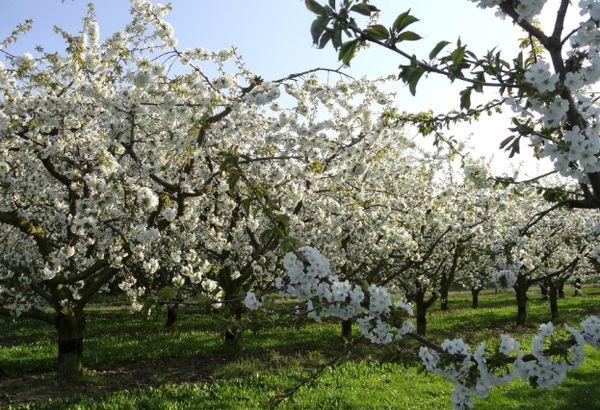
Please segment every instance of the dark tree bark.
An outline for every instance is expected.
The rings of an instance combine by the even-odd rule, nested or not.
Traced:
[[[548,284],[544,282],[542,283],[540,283],[539,288],[540,286],[540,291],[542,296],[542,300],[547,300],[548,298]]]
[[[442,311],[445,311],[449,310],[448,301],[449,287],[450,285],[446,279],[445,281],[443,276],[440,288],[440,307]]]
[[[64,384],[78,382],[83,375],[83,364],[82,360],[85,324],[85,317],[82,309],[71,314],[58,313],[55,325],[58,337],[58,362],[57,375],[59,383]]]
[[[471,304],[472,309],[478,309],[479,305],[479,294],[481,290],[479,289],[471,289],[472,299],[472,306]]]
[[[417,330],[417,334],[422,336],[426,336],[426,331],[427,321],[426,317],[427,309],[434,303],[438,296],[432,295],[427,301],[425,298],[425,292],[418,292],[413,299],[415,303],[416,307]]]
[[[549,297],[551,313],[551,319],[552,321],[556,321],[559,317],[558,306],[558,302],[557,304],[559,290],[558,286],[553,282],[551,282],[549,288]]]
[[[581,296],[582,283],[580,277],[576,278],[573,285],[575,290],[574,292],[574,296]]]
[[[561,280],[558,284],[558,297],[559,299],[563,299],[565,297],[564,288],[565,281],[563,280]]]
[[[352,320],[345,320],[341,322],[341,333],[343,344],[344,349],[348,347],[348,346],[352,341]]]
[[[168,307],[166,325],[165,323],[166,328],[173,331],[176,330],[177,326],[178,312],[179,304],[175,304]]]
[[[448,302],[449,289],[454,281],[458,264],[462,250],[462,246],[460,244],[455,247],[452,259],[452,263],[448,272],[446,274],[446,270],[442,270],[440,285],[440,304],[441,310],[445,311],[449,310],[449,300]]]
[[[227,357],[233,357],[238,356],[241,351],[242,343],[242,333],[240,329],[235,325],[234,326],[226,330],[224,334],[224,351]]]
[[[517,276],[517,281],[514,287],[516,295],[517,306],[518,308],[516,324],[518,326],[525,326],[527,321],[527,291],[529,286],[527,282],[527,278],[522,275]]]
[[[225,308],[228,312],[231,322],[230,324],[224,333],[224,351],[227,357],[235,357],[240,354],[242,347],[242,339],[243,335],[240,327],[242,315],[244,311],[244,307],[242,302],[240,296],[242,290],[234,287],[229,288],[225,288],[224,297],[227,300],[239,299],[234,302],[229,302]]]
[[[426,336],[426,324],[427,326],[426,312],[422,311],[417,311],[417,334],[422,336]]]

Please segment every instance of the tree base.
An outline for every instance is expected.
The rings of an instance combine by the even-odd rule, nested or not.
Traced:
[[[341,322],[341,332],[343,347],[345,349],[347,349],[352,342],[353,337],[352,336],[352,321],[350,320],[346,320]]]
[[[83,346],[83,338],[79,339],[59,340],[58,343],[59,351],[58,360],[57,379],[60,384],[70,384],[80,382],[83,376],[83,364],[82,360]]]
[[[226,330],[224,337],[224,353],[227,357],[232,358],[236,357],[240,355],[242,350],[242,335],[240,331],[236,331]]]

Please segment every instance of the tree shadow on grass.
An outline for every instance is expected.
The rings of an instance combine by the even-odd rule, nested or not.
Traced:
[[[54,372],[25,375],[15,378],[7,378],[0,381],[0,407],[11,405],[28,405],[50,401],[55,402],[67,401],[81,395],[99,398],[109,393],[165,384],[189,383],[212,380],[211,369],[224,362],[224,358],[212,357],[208,360],[204,358],[190,358],[183,360],[159,360],[133,363],[110,369],[88,371],[81,383],[69,386],[59,385],[56,381]]]
[[[4,372],[0,385],[0,408],[9,404],[22,404],[69,399],[79,394],[90,395],[94,397],[138,387],[159,386],[164,384],[191,383],[201,380],[212,380],[214,371],[218,369],[221,376],[227,375],[223,372],[225,365],[230,365],[231,374],[243,376],[244,372],[253,373],[258,367],[275,363],[280,367],[286,366],[290,360],[316,364],[325,357],[332,357],[341,350],[335,348],[342,345],[340,339],[327,325],[314,326],[302,331],[291,328],[283,328],[266,332],[246,333],[243,350],[238,358],[230,359],[224,356],[221,337],[218,333],[188,332],[162,332],[148,335],[144,334],[133,337],[127,333],[87,341],[84,353],[84,363],[91,378],[78,386],[66,388],[56,385],[54,369],[56,352],[50,350],[44,357],[34,356],[17,359],[9,364],[3,363]],[[249,368],[242,363],[251,361]],[[295,337],[290,336],[295,331]]]

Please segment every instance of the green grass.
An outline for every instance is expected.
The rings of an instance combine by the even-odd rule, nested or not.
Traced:
[[[164,313],[145,320],[129,314],[122,301],[108,298],[102,300],[88,309],[88,325],[84,356],[89,378],[79,386],[64,388],[55,385],[53,370],[57,350],[52,327],[32,321],[0,321],[3,330],[0,334],[0,408],[81,409],[245,409],[264,408],[288,389],[292,388],[340,351],[339,325],[334,323],[319,324],[307,323],[299,327],[283,326],[245,333],[243,354],[238,359],[227,359],[223,354],[218,322],[189,308],[181,310],[178,331],[170,332],[163,328]],[[347,361],[324,371],[314,383],[303,387],[280,407],[298,409],[379,408],[402,409],[426,409],[449,408],[452,385],[443,378],[421,373],[414,344],[405,344],[399,351],[360,344]],[[547,302],[540,301],[536,292],[531,292],[529,306],[529,328],[513,327],[515,309],[512,295],[487,292],[480,297],[480,309],[472,311],[468,293],[452,293],[450,302],[451,312],[441,312],[436,306],[428,317],[429,336],[438,342],[447,337],[462,337],[473,344],[507,331],[527,343],[538,324],[548,320],[549,308]],[[488,399],[477,400],[478,408],[489,409],[587,409],[600,408],[600,352],[589,348],[584,365],[572,372],[562,385],[548,390],[534,390],[522,381],[495,388]],[[600,313],[600,289],[587,289],[583,298],[568,297],[559,301],[561,320],[574,324],[590,313]]]

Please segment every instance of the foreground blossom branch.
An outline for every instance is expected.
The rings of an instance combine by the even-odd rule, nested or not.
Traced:
[[[508,335],[501,335],[499,344],[487,346],[483,341],[473,353],[469,345],[460,339],[445,340],[440,346],[413,332],[414,326],[408,317],[412,316],[412,307],[402,301],[392,302],[392,296],[386,288],[366,284],[359,286],[348,281],[340,281],[337,275],[332,274],[329,262],[316,249],[306,246],[284,256],[284,264],[287,274],[285,278],[278,278],[276,285],[282,292],[301,299],[312,312],[308,315],[317,322],[327,318],[347,319],[351,317],[356,319],[362,335],[375,344],[396,344],[405,337],[410,337],[425,345],[419,349],[419,355],[428,371],[448,377],[455,385],[453,396],[454,407],[458,409],[469,408],[473,405],[472,396],[486,397],[494,385],[506,383],[518,377],[526,378],[533,385],[542,388],[547,388],[562,382],[568,371],[582,364],[584,342],[600,349],[600,318],[591,316],[580,324],[583,330],[579,331],[569,326],[564,326],[569,337],[556,335],[553,323],[541,324],[539,334],[534,337],[531,354],[525,354],[521,349],[520,344]],[[245,299],[246,307],[252,310],[259,309],[261,302],[250,292]]]

